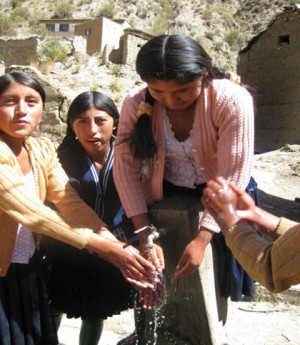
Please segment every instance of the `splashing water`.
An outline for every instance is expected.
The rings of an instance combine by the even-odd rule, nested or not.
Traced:
[[[157,280],[156,286],[153,289],[164,292],[159,295],[159,303],[151,310],[146,310],[146,335],[147,345],[157,345],[157,329],[161,326],[164,321],[164,317],[161,311],[163,306],[166,302],[166,283],[164,274],[156,271],[152,273],[156,276]]]

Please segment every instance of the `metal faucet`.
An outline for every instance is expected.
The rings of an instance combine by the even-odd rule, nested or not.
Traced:
[[[166,228],[160,228],[160,229],[152,231],[148,236],[147,241],[147,247],[149,250],[150,257],[152,254],[154,242],[158,238],[166,236],[168,232],[168,229]]]

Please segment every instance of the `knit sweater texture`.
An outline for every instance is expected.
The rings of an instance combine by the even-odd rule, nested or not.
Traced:
[[[221,175],[228,181],[232,181],[242,189],[246,188],[250,180],[254,149],[254,115],[252,98],[246,89],[226,79],[214,80],[209,83],[203,81],[201,94],[196,102],[193,130],[193,153],[196,166],[206,181]],[[152,133],[157,146],[157,153],[148,172],[144,170],[142,162],[135,160],[131,154],[130,143],[130,136],[137,118],[137,109],[140,103],[145,100],[146,87],[143,85],[137,89],[133,90],[125,99],[122,106],[115,147],[114,179],[122,203],[129,218],[147,212],[148,206],[163,199],[163,182],[165,155],[165,142],[163,126],[163,106],[156,101],[153,106],[152,127]],[[200,225],[214,232],[218,232],[219,228],[211,215],[205,211],[201,221]]]
[[[227,233],[225,239],[228,246],[239,262],[249,275],[272,292],[280,292],[287,289],[293,285],[300,284],[300,224],[281,217],[280,225],[277,232],[281,236],[273,242],[268,241],[255,231],[249,223],[245,222],[239,222],[233,230]]]
[[[78,248],[84,248],[93,232],[101,227],[104,223],[89,206],[84,203],[70,184],[68,178],[58,160],[55,148],[49,139],[28,137],[25,142],[25,146],[28,152],[34,175],[36,195],[32,196],[32,191],[28,190],[24,184],[22,172],[15,156],[11,150],[0,136],[0,261],[0,276],[5,276],[10,264],[17,233],[18,222],[37,234],[37,245],[41,235],[47,235],[61,241],[65,242]],[[58,212],[45,205],[45,202],[50,202],[57,208]]]

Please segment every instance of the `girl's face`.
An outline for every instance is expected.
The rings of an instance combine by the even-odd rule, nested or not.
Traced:
[[[110,145],[110,140],[114,129],[115,129],[113,117],[103,111],[97,109],[94,107],[78,115],[80,116],[73,121],[72,127],[78,139],[85,150],[92,158],[96,158],[99,154],[102,155],[107,153],[109,149]]]
[[[24,85],[16,83],[12,83],[0,96],[0,131],[11,137],[18,138],[24,138],[30,135],[35,130],[39,123],[40,123],[43,111],[43,104],[42,99],[39,93],[33,89]]]
[[[162,104],[167,108],[171,110],[185,110],[195,102],[201,93],[202,79],[200,76],[197,80],[191,82],[185,83],[179,83],[174,80],[167,81],[161,80],[152,81],[147,83],[149,91],[152,97],[157,101]]]

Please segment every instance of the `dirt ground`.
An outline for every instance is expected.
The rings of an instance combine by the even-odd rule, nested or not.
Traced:
[[[300,328],[299,324],[300,316],[300,306],[290,304],[274,302],[230,302],[230,305],[226,329],[229,339],[227,345],[300,345]],[[107,320],[105,324],[104,329],[99,345],[114,345],[120,340],[131,333],[134,329],[133,318],[133,312],[130,310]],[[64,319],[59,333],[61,343],[68,345],[78,345],[78,335],[80,322],[77,320],[72,320]]]
[[[226,331],[228,335],[228,345],[300,345],[300,284],[283,293],[275,296],[268,293],[258,285],[255,301],[229,302],[229,310]],[[300,222],[300,202],[295,202],[295,198],[300,198],[300,146],[294,145],[288,145],[282,149],[255,156],[254,169],[253,175],[259,186],[262,207],[278,215],[282,215]],[[134,328],[132,309],[106,321],[104,330],[99,345],[114,345],[121,339],[132,332]],[[64,319],[59,334],[61,343],[68,345],[77,345],[80,321]]]

